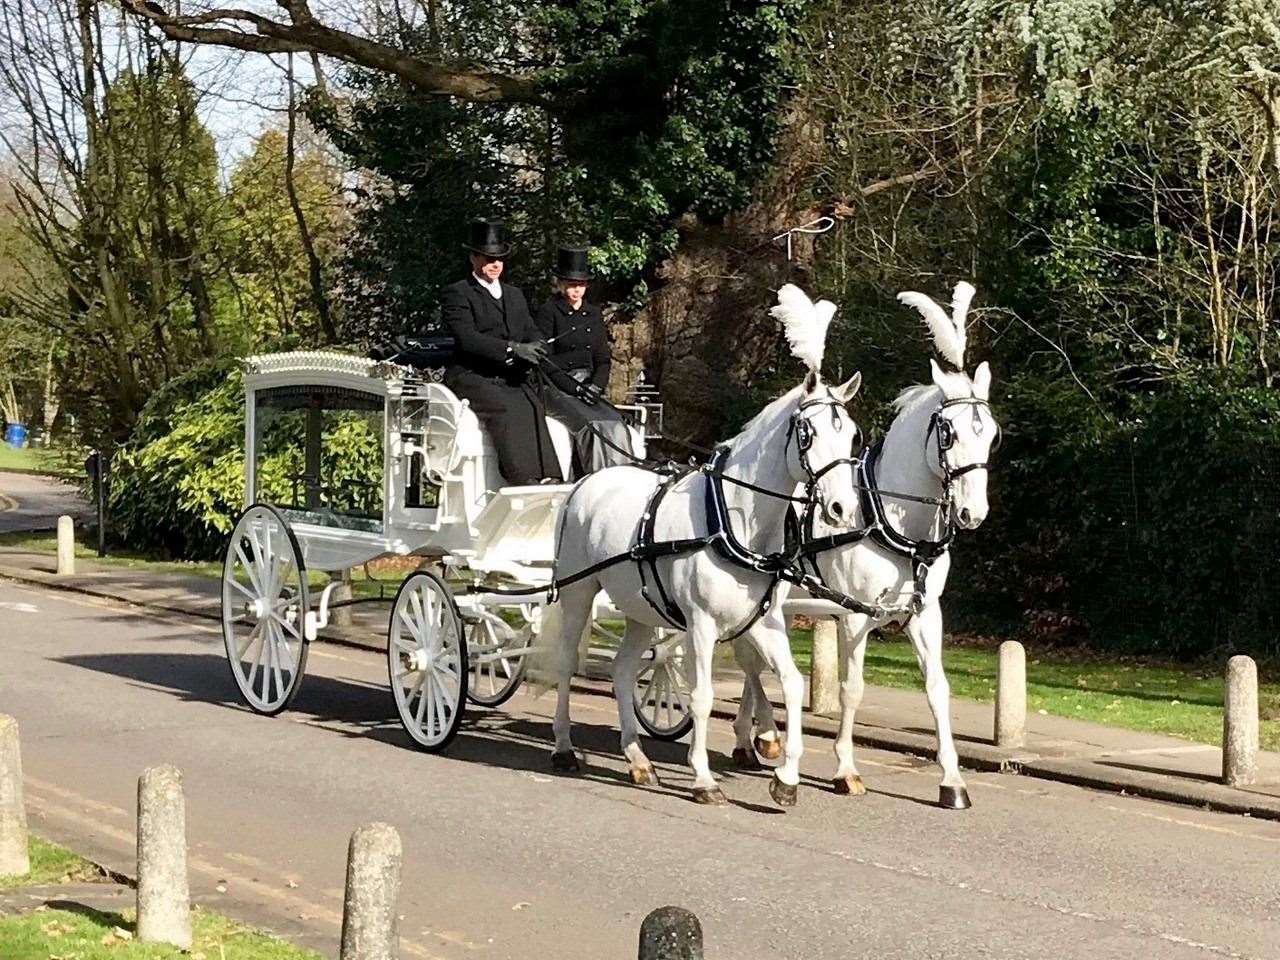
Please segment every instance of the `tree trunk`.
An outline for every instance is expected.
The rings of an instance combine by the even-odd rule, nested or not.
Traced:
[[[770,240],[814,216],[803,192],[822,142],[819,125],[793,112],[784,118],[773,169],[758,185],[749,206],[718,224],[707,224],[688,218],[680,225],[681,241],[675,254],[658,268],[659,286],[636,317],[613,324],[614,349],[613,390],[615,397],[642,371],[660,387],[664,404],[664,428],[668,436],[704,445],[728,435],[739,426],[745,412],[742,406],[752,383],[778,357],[779,329],[768,313],[780,285],[790,282],[805,286],[813,258],[813,236],[794,234],[788,261],[786,240]]]

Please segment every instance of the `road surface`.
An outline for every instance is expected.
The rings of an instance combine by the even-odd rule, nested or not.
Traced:
[[[30,530],[50,530],[55,528],[59,515],[71,515],[81,522],[94,516],[92,506],[73,485],[46,476],[0,471],[0,532]]]
[[[864,750],[860,756],[869,795],[839,798],[822,787],[831,769],[829,740],[809,741],[799,807],[781,813],[768,799],[766,775],[728,772],[729,724],[715,721],[712,740],[733,806],[709,809],[689,803],[681,746],[653,748],[663,786],[633,788],[618,760],[612,701],[576,697],[577,743],[586,750],[587,774],[569,779],[549,775],[549,702],[518,696],[498,712],[477,710],[447,754],[433,757],[411,749],[394,716],[382,657],[324,644],[313,647],[307,680],[289,713],[261,718],[240,707],[212,625],[0,581],[0,709],[21,720],[28,804],[34,829],[122,868],[132,863],[136,777],[146,765],[173,761],[185,771],[193,893],[199,901],[260,923],[336,956],[347,838],[364,821],[385,820],[401,830],[405,853],[401,930],[405,957],[594,960],[634,956],[638,923],[650,909],[670,903],[689,907],[703,919],[709,960],[979,957],[1140,958],[1277,957],[1280,953],[1280,825],[1007,776],[974,773],[968,779],[975,806],[967,813],[938,810],[936,769],[904,756]]]

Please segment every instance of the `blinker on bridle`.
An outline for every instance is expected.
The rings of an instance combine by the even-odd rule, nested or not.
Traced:
[[[975,397],[945,400],[933,414],[926,432],[926,445],[930,434],[935,436],[939,467],[943,472],[945,485],[949,486],[954,479],[972,471],[989,468],[989,461],[981,461],[954,468],[947,463],[946,452],[954,446],[956,441],[955,426],[941,412],[948,407],[964,405],[973,407],[974,418],[980,418],[979,408],[991,409],[989,402]],[[989,449],[992,454],[999,449],[1002,441],[1002,432],[996,423],[996,434]],[[980,428],[976,432],[981,433]]]
[[[856,465],[856,459],[852,456],[836,458],[815,471],[809,459],[809,453],[814,440],[814,428],[808,417],[804,416],[804,411],[810,407],[825,406],[830,408],[833,428],[840,433],[844,426],[839,414],[846,409],[842,403],[829,394],[827,397],[811,399],[800,404],[792,414],[788,435],[787,444],[794,437],[801,465],[808,478],[806,488],[807,498],[816,500],[826,513],[826,505],[817,484],[822,476],[841,465]],[[857,424],[850,420],[853,431],[850,446],[851,454],[860,449],[861,432]]]

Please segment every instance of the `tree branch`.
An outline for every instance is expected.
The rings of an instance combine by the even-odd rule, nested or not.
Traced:
[[[425,59],[409,55],[396,47],[325,25],[316,19],[305,2],[277,0],[277,5],[289,12],[289,23],[246,10],[233,8],[212,9],[196,15],[168,14],[155,0],[123,0],[123,8],[137,17],[150,21],[171,39],[184,42],[227,47],[258,53],[315,53],[394,75],[423,92],[445,95],[472,102],[511,102],[555,106],[535,74],[519,75],[476,68],[472,65]]]

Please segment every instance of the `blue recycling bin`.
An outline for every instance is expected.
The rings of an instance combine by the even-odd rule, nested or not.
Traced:
[[[10,422],[7,426],[5,434],[5,441],[11,446],[15,448],[21,448],[26,445],[28,436],[28,427],[23,424]]]

